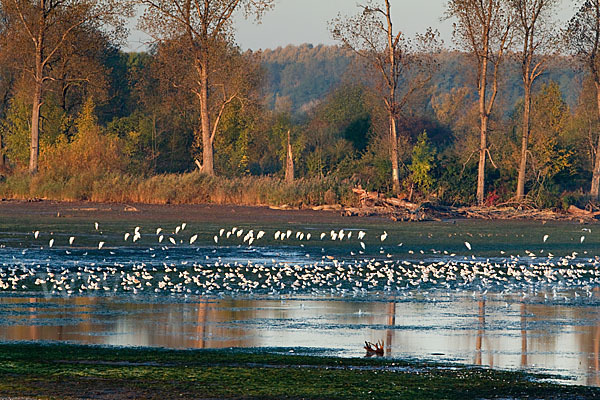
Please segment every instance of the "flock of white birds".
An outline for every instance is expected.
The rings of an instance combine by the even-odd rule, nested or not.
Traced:
[[[475,258],[472,244],[465,241],[464,246],[470,253],[460,255],[432,249],[428,252],[420,251],[420,260],[390,255],[382,246],[388,238],[388,232],[371,233],[369,244],[374,251],[365,256],[367,231],[344,229],[318,233],[287,230],[268,231],[236,227],[220,229],[205,240],[202,248],[211,250],[210,256],[204,255],[201,260],[172,260],[168,250],[179,246],[190,247],[198,243],[199,235],[186,233],[187,223],[182,223],[171,231],[159,227],[146,234],[155,244],[146,248],[153,262],[121,261],[86,259],[91,247],[77,246],[77,238],[73,235],[59,247],[53,235],[32,232],[34,246],[71,255],[78,248],[75,261],[69,265],[55,265],[52,260],[28,262],[13,257],[13,262],[0,264],[0,290],[42,292],[49,295],[81,295],[93,293],[111,294],[116,293],[193,295],[282,294],[357,295],[395,293],[401,296],[416,290],[438,289],[449,293],[466,290],[481,294],[491,290],[497,293],[526,295],[539,290],[546,298],[591,297],[594,289],[600,286],[600,257],[574,252],[565,256],[556,256],[542,250],[536,252],[526,251],[524,256],[500,254],[492,259]],[[261,247],[261,240],[269,249],[284,243],[304,248],[304,243],[311,242],[317,247],[320,241],[349,242],[352,250],[348,256],[329,256],[323,247],[319,255],[306,254],[306,261],[289,262],[273,259],[269,262],[257,262],[250,260],[225,261],[220,256],[219,247]],[[139,226],[123,234],[123,243],[108,246],[105,239],[97,241],[97,249],[111,255],[142,239],[142,230]],[[544,235],[540,242],[545,244],[550,236]],[[100,225],[96,222],[93,228],[100,233]],[[579,240],[582,244],[586,237],[582,235]],[[408,248],[408,254],[416,254]]]

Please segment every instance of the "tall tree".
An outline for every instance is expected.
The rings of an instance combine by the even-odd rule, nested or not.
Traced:
[[[193,74],[193,79],[188,80],[188,88],[193,92],[199,103],[200,126],[196,133],[196,142],[202,146],[202,156],[201,171],[210,175],[214,174],[213,145],[218,126],[226,106],[239,97],[240,93],[235,90],[226,92],[224,82],[215,77],[223,74],[222,57],[225,49],[231,49],[234,43],[233,26],[232,18],[237,10],[243,9],[247,15],[254,14],[257,19],[267,10],[273,6],[274,0],[131,0],[145,7],[140,26],[160,43],[165,43],[182,51],[184,57],[189,57],[189,64],[186,69]]]
[[[477,83],[479,103],[480,136],[478,174],[477,187],[477,200],[479,204],[483,204],[485,200],[485,169],[486,159],[489,155],[488,140],[489,119],[494,106],[498,91],[498,82],[500,65],[504,55],[510,44],[513,22],[505,0],[448,0],[447,16],[456,19],[454,34],[455,39],[475,60],[477,67]]]
[[[527,160],[530,132],[530,125],[532,90],[534,82],[546,70],[546,64],[556,42],[556,36],[552,32],[552,14],[558,4],[558,0],[510,0],[510,6],[514,15],[516,31],[520,42],[521,50],[516,53],[520,59],[524,93],[524,106],[522,124],[522,139],[516,198],[519,201],[523,199],[525,194],[525,188]]]
[[[597,105],[599,116],[600,114],[600,0],[584,0],[575,16],[569,22],[566,34],[566,39],[572,51],[584,61],[595,84]],[[596,139],[597,143],[595,149],[593,170],[590,194],[594,199],[598,198],[600,190],[600,134],[598,134]]]
[[[11,26],[5,38],[5,42],[20,65],[17,65],[28,74],[32,81],[31,137],[29,171],[33,174],[37,173],[38,167],[39,145],[40,109],[43,103],[45,87],[53,78],[51,74],[52,65],[58,60],[61,53],[77,29],[88,27],[100,30],[105,25],[113,25],[115,34],[123,32],[124,17],[129,15],[129,8],[121,0],[0,0],[1,5]]]
[[[387,112],[389,123],[389,130],[390,158],[392,166],[392,176],[393,192],[397,194],[400,190],[400,180],[398,138],[398,118],[403,109],[407,104],[413,94],[423,88],[432,78],[434,62],[424,57],[437,51],[437,33],[430,30],[423,35],[417,37],[416,44],[412,43],[403,35],[401,31],[395,32],[393,26],[390,0],[384,0],[382,4],[373,0],[359,6],[363,12],[353,17],[345,17],[339,16],[332,21],[332,30],[333,37],[364,60],[379,76],[381,94]]]
[[[16,75],[9,65],[10,56],[6,53],[6,43],[0,43],[1,48],[0,55],[0,118],[4,118],[9,105],[9,101],[12,95]],[[6,139],[4,133],[0,128],[0,170],[4,170],[6,166]],[[10,29],[9,22],[3,9],[0,8],[0,38],[5,37]]]

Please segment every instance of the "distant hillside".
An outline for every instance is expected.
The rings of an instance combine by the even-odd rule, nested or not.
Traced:
[[[266,81],[265,96],[268,104],[273,108],[289,103],[292,109],[297,112],[308,109],[311,104],[326,96],[328,92],[340,82],[351,61],[349,53],[337,47],[320,45],[314,47],[308,43],[300,46],[288,46],[271,50],[265,50],[260,53],[263,61],[263,65],[266,70]]]
[[[271,50],[264,50],[260,54],[265,71],[266,86],[264,90],[267,103],[271,108],[282,107],[290,107],[294,113],[301,113],[307,110],[343,81],[353,60],[352,54],[345,50],[335,46],[315,46],[305,44],[298,46],[288,46]],[[467,56],[463,53],[455,52],[444,52],[439,56],[440,68],[433,80],[434,94],[444,93],[459,87],[472,87],[472,67]],[[570,60],[565,58],[559,60],[540,78],[540,82],[553,80],[559,84],[566,102],[572,107],[576,104],[580,89],[583,73],[575,68]],[[507,113],[518,102],[522,95],[520,68],[517,60],[512,60],[503,66],[507,72],[503,78],[499,101],[505,105]]]

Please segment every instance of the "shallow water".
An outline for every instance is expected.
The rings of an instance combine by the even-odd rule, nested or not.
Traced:
[[[491,297],[485,300],[462,295],[424,299],[419,296],[385,301],[361,301],[345,299],[197,299],[191,298],[186,302],[126,297],[2,298],[0,302],[0,339],[6,340],[65,341],[94,344],[128,346],[154,346],[176,348],[271,347],[315,347],[323,349],[323,354],[342,356],[364,356],[362,345],[365,340],[385,342],[386,356],[457,362],[503,368],[528,370],[569,376],[572,383],[600,386],[600,312],[597,308],[578,305],[549,305],[541,303],[524,303],[512,299]]]
[[[91,220],[30,219],[0,220],[0,340],[49,340],[112,345],[184,348],[241,347],[307,347],[324,349],[325,354],[362,357],[364,341],[385,341],[386,355],[548,372],[572,377],[574,383],[600,386],[600,263],[596,227],[569,223],[518,223],[470,221],[451,223],[391,224],[379,222],[361,226],[344,225],[328,226],[239,224],[244,234],[226,236],[234,227],[194,223],[181,229],[181,222],[141,223],[139,240],[132,242],[136,224],[119,221],[101,221],[97,230]],[[242,241],[250,229],[266,233],[251,246]],[[331,240],[331,230],[344,229],[344,240]],[[274,240],[275,231],[292,232],[285,240]],[[191,246],[188,239],[197,233],[198,238]],[[362,229],[366,237],[357,239]],[[124,231],[131,235],[125,242]]]

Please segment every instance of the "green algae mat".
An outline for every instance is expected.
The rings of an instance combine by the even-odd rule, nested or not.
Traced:
[[[0,344],[0,396],[41,399],[322,399],[479,399],[490,398],[589,399],[600,398],[600,388],[561,385],[549,382],[546,376],[461,366],[449,366],[412,361],[384,359],[320,357],[318,350],[286,349],[169,350],[144,348],[118,348],[56,344],[15,343],[11,344]]]

